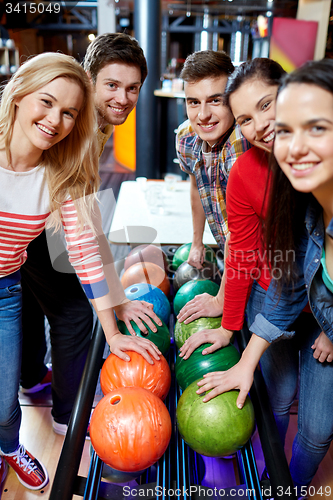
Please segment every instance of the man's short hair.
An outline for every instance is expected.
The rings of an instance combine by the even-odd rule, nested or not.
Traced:
[[[124,33],[107,33],[98,36],[88,47],[86,53],[83,64],[85,71],[89,72],[93,82],[95,84],[99,72],[107,65],[113,63],[122,63],[139,67],[141,71],[141,85],[142,85],[148,73],[146,60],[142,49],[139,45],[136,39]]]
[[[195,83],[207,78],[212,78],[231,75],[234,70],[234,67],[230,58],[224,51],[203,50],[192,53],[186,59],[180,75],[183,80],[188,83]]]

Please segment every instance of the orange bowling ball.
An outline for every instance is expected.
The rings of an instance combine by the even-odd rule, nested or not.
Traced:
[[[125,260],[124,267],[125,271],[131,266],[137,263],[142,262],[151,262],[156,264],[167,272],[169,263],[166,255],[161,248],[156,245],[150,244],[143,244],[145,245],[140,245],[132,249],[128,255]]]
[[[166,273],[163,269],[156,264],[149,262],[141,262],[132,265],[125,271],[121,279],[121,282],[124,288],[125,289],[133,284],[144,283],[152,284],[160,289],[168,296],[170,292],[170,283]]]
[[[171,437],[172,427],[170,415],[166,406],[159,397],[147,390],[140,387],[122,387],[106,394],[97,405],[92,415],[90,425],[90,432],[91,442],[97,454],[104,463],[119,471],[131,472],[142,471],[156,462],[166,450]]]
[[[104,395],[120,387],[141,387],[150,391],[163,400],[165,399],[169,391],[171,383],[171,373],[169,365],[163,355],[160,356],[160,360],[155,360],[153,365],[149,364],[142,355],[133,351],[129,351],[130,361],[125,361],[112,353],[106,359],[102,367],[100,375],[100,382],[102,391]]]

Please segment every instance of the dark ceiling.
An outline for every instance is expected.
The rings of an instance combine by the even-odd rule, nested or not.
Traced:
[[[273,17],[283,17],[296,18],[298,1],[294,0],[169,0],[161,0],[161,7],[162,13],[174,18],[185,16],[190,17],[201,16],[205,13],[220,19],[243,21],[250,21],[260,15],[270,11]],[[7,22],[6,27],[12,29],[25,29],[29,27],[44,30],[78,31],[82,30],[91,31],[97,30],[97,24],[96,8],[99,0],[58,0],[63,7],[59,15],[51,14],[35,15],[24,14],[22,6],[20,14],[16,13],[7,16]],[[140,6],[140,0],[108,0],[108,3],[115,5],[117,17],[132,17],[135,7]],[[30,0],[0,0],[0,9],[8,2],[14,4],[30,4]],[[34,0],[38,3],[43,0]],[[160,0],[149,0],[153,2]]]
[[[212,15],[227,16],[256,16],[261,13],[263,14],[270,10],[275,15],[281,17],[296,17],[298,0],[275,0],[271,2],[264,0],[198,0],[161,0],[162,12],[168,12],[174,15],[192,14],[191,15],[201,14],[205,12]],[[134,10],[134,0],[109,0],[122,12],[130,12]]]
[[[289,17],[293,17],[297,10],[298,1],[288,0],[276,0],[272,2],[268,2],[267,0],[256,0],[252,1],[246,0],[207,0],[177,0],[173,2],[162,0],[162,10],[182,10],[183,12],[200,13],[207,11],[212,14],[225,15],[253,15],[257,13],[264,13],[269,10],[278,15],[290,13]]]

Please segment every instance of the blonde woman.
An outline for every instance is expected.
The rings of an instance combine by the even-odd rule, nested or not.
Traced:
[[[37,490],[42,488],[49,482],[46,468],[24,448],[19,439],[21,413],[18,398],[22,344],[20,267],[25,262],[27,245],[40,234],[48,221],[56,229],[62,224],[65,231],[70,260],[74,267],[86,293],[90,299],[102,324],[110,350],[123,359],[129,359],[126,350],[133,350],[142,354],[150,363],[159,358],[159,350],[147,339],[122,335],[117,328],[113,310],[121,316],[127,300],[112,263],[112,257],[106,240],[101,234],[99,213],[95,203],[95,194],[98,188],[98,156],[94,136],[95,112],[88,79],[82,67],[71,57],[55,53],[45,53],[32,58],[22,65],[4,89],[0,111],[0,345],[0,378],[3,382],[0,387],[0,485],[6,473],[6,463],[13,468],[22,484],[30,489]]]

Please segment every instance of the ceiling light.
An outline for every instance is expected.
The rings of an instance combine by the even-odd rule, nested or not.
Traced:
[[[120,19],[119,20],[119,25],[123,28],[125,28],[129,26],[130,24],[130,20],[127,18],[122,18]]]
[[[187,8],[186,6],[187,11],[186,12],[186,16],[189,17],[191,16],[191,0],[188,0],[187,3]]]

